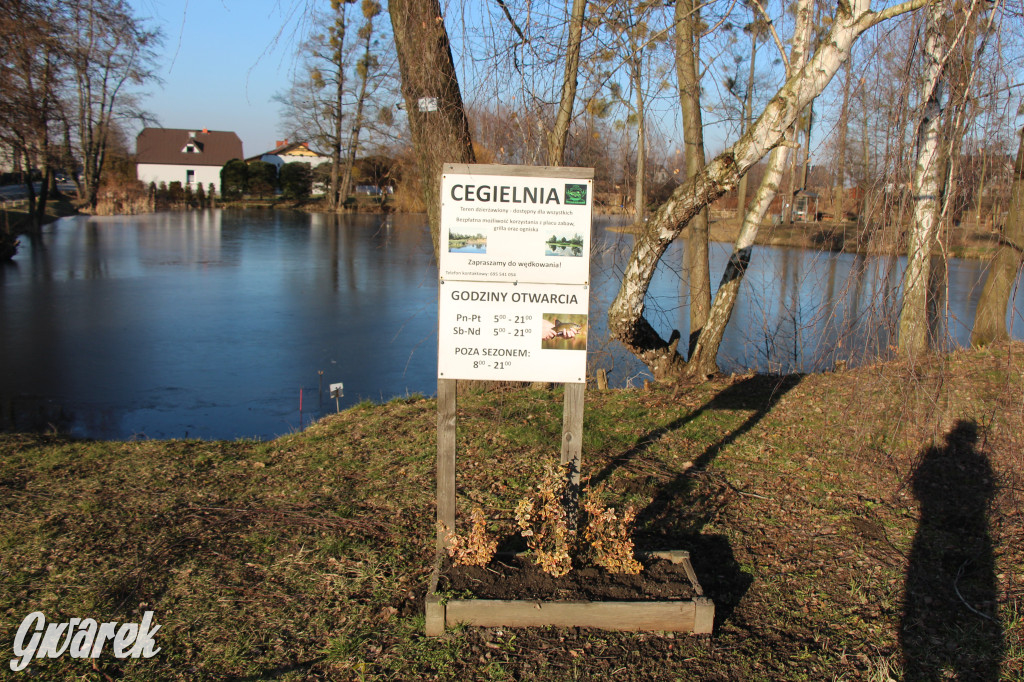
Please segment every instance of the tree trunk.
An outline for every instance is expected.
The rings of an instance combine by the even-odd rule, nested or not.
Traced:
[[[449,42],[438,0],[390,0],[389,7],[402,81],[402,90],[420,172],[435,256],[439,256],[440,214],[440,178],[442,163],[474,163],[474,158],[468,122],[464,109]]]
[[[800,183],[800,189],[807,190],[809,167],[810,141],[812,130],[814,115],[814,102],[812,101],[808,106],[806,113],[806,125],[804,133],[804,151],[802,163]]]
[[[788,152],[788,146],[781,145],[774,148],[769,157],[768,166],[749,211],[744,214],[744,220],[714,299],[706,326],[697,340],[687,367],[687,374],[692,377],[702,379],[718,372],[717,357],[726,327],[731,317],[759,228],[778,192],[785,171]],[[799,71],[806,65],[810,48],[812,0],[802,0],[797,6],[796,18],[797,24],[794,32],[789,69],[790,74]]]
[[[635,51],[643,48],[636,48],[630,58],[630,68],[631,78],[635,92],[635,109],[637,118],[636,161],[634,199],[635,217],[637,224],[642,224],[647,214],[646,197],[646,161],[647,157],[645,107],[642,77],[642,54]]]
[[[676,68],[683,125],[685,170],[687,179],[693,178],[705,168],[702,116],[700,107],[699,36],[693,27],[699,24],[699,7],[696,0],[678,0],[675,7],[675,26]],[[708,236],[708,211],[706,206],[693,217],[689,224],[689,237],[686,247],[686,276],[690,297],[688,355],[693,353],[698,339],[707,322],[711,306]]]
[[[854,0],[853,5],[841,4],[831,28],[806,67],[793,74],[767,104],[759,118],[737,142],[710,162],[702,172],[676,189],[636,237],[619,292],[609,308],[609,328],[612,335],[651,369],[657,380],[681,373],[686,364],[677,352],[678,331],[664,341],[643,315],[646,292],[662,255],[695,215],[703,208],[735,186],[741,176],[770,150],[779,144],[801,110],[821,93],[846,58],[856,38],[872,26],[886,19],[925,6],[926,0],[915,0],[877,12],[870,12],[868,0]]]
[[[741,135],[752,123],[752,101],[755,76],[755,64],[757,49],[757,42],[759,35],[757,17],[755,13],[754,21],[751,25],[751,42],[750,61],[746,91],[743,104],[743,111],[741,117]],[[745,214],[747,201],[748,174],[744,173],[740,180],[737,195],[737,216],[742,218]]]
[[[343,2],[338,5],[338,15],[331,29],[331,41],[335,47],[332,55],[336,69],[334,100],[332,106],[334,116],[331,145],[331,161],[328,204],[330,209],[336,211],[341,209],[344,200],[340,195],[341,155],[343,120],[344,68],[343,60],[344,56],[343,52],[346,30],[346,12],[347,4]]]
[[[547,153],[547,165],[552,166],[561,166],[564,162],[564,155],[567,142],[576,93],[584,16],[587,0],[573,0],[569,26],[569,33],[566,51],[566,57],[560,102],[553,130],[548,136]]]
[[[979,346],[1010,339],[1006,324],[1006,315],[1013,286],[1024,257],[1024,127],[1020,132],[1020,140],[1015,163],[1009,210],[1003,230],[1001,243],[992,261],[978,304],[971,340],[973,345]]]
[[[751,253],[760,225],[777,194],[785,172],[788,149],[785,145],[772,150],[766,171],[749,210],[745,215],[741,229],[717,291],[707,324],[700,336],[687,367],[687,375],[701,379],[718,373],[717,357],[726,327],[731,318],[745,272],[750,260]]]
[[[833,197],[832,201],[834,220],[845,220],[845,214],[844,210],[845,196],[846,156],[849,122],[849,99],[853,66],[853,56],[852,52],[845,66],[845,76],[843,90],[843,95],[838,126],[838,133],[836,170],[833,180]]]
[[[900,355],[912,360],[927,352],[929,347],[929,328],[927,310],[928,288],[931,252],[935,241],[942,204],[945,178],[941,150],[943,72],[947,45],[940,29],[943,12],[940,6],[934,5],[929,8],[925,42],[925,77],[921,99],[924,105],[917,133],[917,159],[913,179],[914,206],[913,221],[908,238],[908,254],[903,286],[903,297],[899,323],[898,350]]]

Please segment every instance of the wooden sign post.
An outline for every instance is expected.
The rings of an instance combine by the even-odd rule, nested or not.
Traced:
[[[630,624],[652,622],[654,629],[710,631],[709,611],[693,602],[652,602],[647,605],[584,603],[533,614],[540,604],[510,601],[441,600],[436,593],[441,560],[446,550],[445,531],[456,532],[456,469],[457,381],[464,380],[545,382],[565,384],[560,461],[569,465],[570,500],[578,503],[582,460],[582,436],[589,313],[590,262],[594,169],[484,165],[446,164],[442,174],[439,279],[437,462],[437,562],[427,597],[427,635],[441,635],[447,622],[503,622],[510,625],[557,624],[636,629]],[[675,552],[674,559],[689,565],[688,554]]]
[[[589,269],[593,197],[593,169],[486,165],[447,164],[442,175],[439,293],[437,516],[439,552],[444,550],[443,528],[455,531],[456,384],[458,380],[493,380],[557,382],[566,383],[561,462],[570,464],[573,488],[579,487],[589,305]]]

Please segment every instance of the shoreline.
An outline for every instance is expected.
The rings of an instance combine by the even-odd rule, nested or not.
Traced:
[[[906,227],[898,231],[881,227],[871,227],[867,237],[855,221],[820,221],[785,224],[762,223],[755,241],[755,245],[796,248],[864,255],[906,256],[905,238]],[[987,260],[994,256],[998,247],[998,235],[990,231],[981,231],[964,222],[955,228],[960,233],[952,236],[945,234],[940,236],[940,242],[933,250],[933,255],[947,255],[953,258]],[[734,244],[741,228],[737,218],[712,218],[709,227],[709,241]],[[637,224],[606,228],[612,231],[635,234],[639,231]],[[685,238],[687,234],[685,229],[681,236]]]
[[[870,225],[868,234],[854,221],[820,221],[785,224],[763,223],[754,244],[762,246],[773,246],[865,255],[904,256],[906,251],[905,239],[906,227],[896,230]],[[933,249],[933,255],[967,259],[990,260],[996,253],[999,242],[998,232],[965,221],[952,229],[957,233],[940,235],[941,242]],[[327,209],[314,200],[287,205],[271,200],[218,202],[216,208],[229,209],[285,210],[309,213],[325,213]],[[709,226],[709,241],[733,244],[738,236],[741,223],[736,217],[712,217]],[[26,211],[5,209],[7,233],[14,237],[30,232]],[[65,196],[56,201],[51,201],[47,213],[47,224],[63,217],[86,214],[76,209],[69,198]],[[393,212],[384,207],[362,204],[339,213],[374,213],[385,215]],[[607,226],[609,231],[633,234],[639,233],[639,225]],[[618,211],[595,210],[594,216],[606,217],[627,215]],[[173,212],[199,209],[169,207],[162,210]]]

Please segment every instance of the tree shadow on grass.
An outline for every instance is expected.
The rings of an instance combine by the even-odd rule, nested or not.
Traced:
[[[599,472],[588,479],[593,487],[605,481],[619,468],[643,456],[650,448],[667,435],[696,420],[707,411],[714,410],[755,411],[746,421],[691,462],[694,469],[702,469],[712,462],[722,449],[750,430],[755,425],[772,409],[782,396],[798,384],[801,378],[798,374],[781,377],[762,375],[755,375],[725,388],[696,410],[679,418],[640,437],[632,447],[614,458]],[[661,506],[678,495],[674,484],[688,481],[688,476],[685,472],[660,491],[654,502]]]
[[[639,512],[636,522],[636,541],[638,546],[649,549],[685,549],[690,551],[695,570],[705,592],[716,604],[716,627],[729,618],[751,583],[751,577],[742,571],[726,537],[719,535],[702,534],[703,527],[716,515],[720,502],[716,496],[697,493],[696,480],[724,449],[749,431],[768,414],[785,394],[799,384],[801,378],[798,374],[782,377],[758,375],[730,385],[696,410],[642,436],[633,447],[612,460],[606,467],[590,480],[595,485],[609,478],[615,470],[639,458],[664,436],[683,427],[710,410],[753,411],[745,421],[703,452],[686,471],[678,474],[659,489],[649,505]]]
[[[995,490],[993,473],[986,454],[977,450],[978,426],[974,421],[960,420],[947,435],[945,447],[930,447],[923,452],[911,480],[914,493],[920,503],[920,520],[911,551],[905,586],[905,598],[900,633],[904,662],[905,679],[909,682],[952,678],[985,682],[998,680],[1005,647],[1003,630],[998,617],[994,556],[988,521],[989,506]]]

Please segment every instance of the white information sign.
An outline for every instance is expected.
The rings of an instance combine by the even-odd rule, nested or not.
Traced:
[[[579,285],[548,286],[535,284],[511,284],[445,280],[440,283],[439,348],[439,377],[444,378],[564,382],[585,382],[588,321],[588,287]]]
[[[478,281],[529,282],[552,284],[589,284],[590,239],[594,185],[590,179],[445,173],[442,178],[442,215],[440,277],[444,279],[462,279]]]
[[[452,379],[539,381],[574,383],[585,382],[588,331],[589,265],[593,196],[592,169],[471,166],[449,166],[442,179],[441,247],[440,251],[438,377]]]

